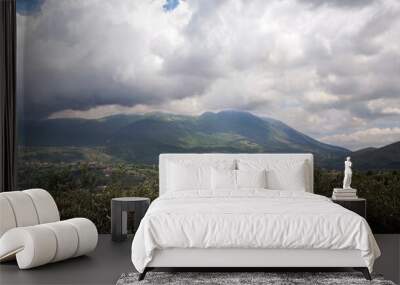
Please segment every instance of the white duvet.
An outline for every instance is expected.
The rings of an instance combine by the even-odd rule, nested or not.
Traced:
[[[136,269],[141,273],[151,260],[155,249],[176,248],[260,248],[343,249],[359,249],[367,267],[372,271],[374,260],[381,254],[367,222],[360,216],[332,202],[328,198],[310,193],[295,191],[254,190],[221,193],[219,197],[203,195],[188,191],[166,194],[156,199],[152,204],[140,224],[133,241],[132,248],[132,261]]]

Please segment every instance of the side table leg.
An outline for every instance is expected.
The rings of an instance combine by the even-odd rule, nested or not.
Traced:
[[[122,211],[121,214],[121,219],[122,227],[121,232],[122,230],[121,239],[124,240],[127,238],[128,229],[127,228],[127,222],[128,218],[127,215],[128,215],[127,211]]]
[[[111,201],[111,226],[112,240],[115,241],[121,241],[122,239],[122,209],[120,204],[118,203],[113,203],[113,201]]]

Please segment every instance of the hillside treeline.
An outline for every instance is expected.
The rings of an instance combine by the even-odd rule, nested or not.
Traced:
[[[84,164],[58,166],[54,164],[48,165],[25,165],[18,168],[18,188],[23,189],[40,187],[48,190],[53,196],[59,208],[62,219],[77,217],[85,217],[91,219],[97,226],[100,233],[110,233],[110,202],[112,197],[131,196],[142,196],[154,199],[158,196],[158,169],[154,166],[129,164],[120,164],[104,167],[99,167],[84,163]],[[361,172],[354,171],[352,186],[358,189],[358,195],[367,199],[367,219],[374,233],[400,233],[400,170],[392,171],[371,171]],[[343,172],[316,169],[314,175],[314,193],[330,197],[334,187],[341,187],[343,176]]]

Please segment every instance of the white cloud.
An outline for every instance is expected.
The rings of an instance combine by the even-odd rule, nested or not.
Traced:
[[[367,107],[371,110],[371,112],[384,115],[400,115],[400,96],[399,94],[399,98],[395,98],[387,99],[382,98],[374,100],[372,100],[367,103]]]
[[[339,101],[339,97],[334,95],[332,95],[322,91],[318,92],[315,92],[313,91],[305,94],[305,99],[311,103],[320,104],[328,104],[333,103]]]
[[[133,107],[126,107],[118,105],[103,105],[101,106],[97,106],[84,111],[78,110],[68,109],[52,113],[49,117],[50,119],[69,118],[98,119],[109,116],[113,115],[122,114],[133,114],[137,113],[141,114],[151,111],[145,106],[141,105],[137,105]]]
[[[322,137],[321,140],[327,143],[334,143],[342,145],[347,147],[350,149],[355,150],[368,147],[380,147],[391,143],[396,141],[400,141],[400,127],[394,127],[392,128],[370,128],[363,130],[357,131],[353,133],[331,135],[331,136]]]

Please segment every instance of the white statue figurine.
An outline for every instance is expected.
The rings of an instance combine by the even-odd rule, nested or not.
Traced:
[[[351,186],[352,175],[352,171],[351,166],[352,168],[352,162],[350,161],[350,157],[347,157],[345,163],[344,161],[345,166],[344,175],[343,185],[343,189],[352,189]]]

